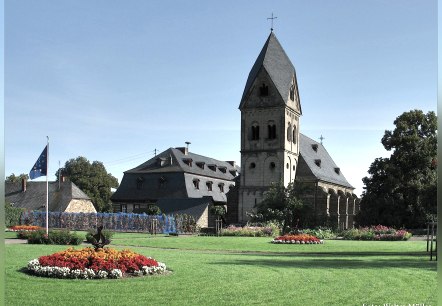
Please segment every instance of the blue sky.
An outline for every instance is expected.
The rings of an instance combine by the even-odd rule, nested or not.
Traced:
[[[299,131],[314,139],[324,136],[324,145],[359,196],[362,192],[362,180],[374,158],[389,155],[379,143],[385,130],[392,129],[394,118],[411,109],[436,110],[437,90],[437,1],[419,0],[348,1],[344,0],[286,1],[167,1],[39,0],[5,1],[5,175],[28,173],[46,144],[46,136],[50,136],[50,180],[54,180],[59,160],[62,166],[68,159],[83,156],[91,161],[100,160],[120,182],[124,172],[153,157],[153,149],[162,151],[170,147],[185,146],[184,141],[191,141],[190,151],[222,160],[240,160],[240,114],[238,107],[248,74],[270,32],[269,16],[275,14],[274,31],[296,69],[303,114]]]

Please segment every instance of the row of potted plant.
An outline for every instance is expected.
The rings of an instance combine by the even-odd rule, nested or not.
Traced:
[[[37,259],[34,259],[28,262],[28,269],[31,273],[42,276],[61,278],[80,278],[84,279],[105,278],[121,278],[127,276],[137,276],[158,274],[162,274],[166,272],[166,265],[152,258],[141,255],[129,250],[124,250],[120,251],[110,248],[103,248],[96,251],[92,248],[77,249],[71,248],[46,256],[42,256]]]

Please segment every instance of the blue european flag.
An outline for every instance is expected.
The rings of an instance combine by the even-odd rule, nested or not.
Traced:
[[[40,155],[30,172],[29,175],[30,179],[34,179],[39,177],[42,176],[47,176],[47,171],[48,151],[48,146],[46,146],[42,153]]]

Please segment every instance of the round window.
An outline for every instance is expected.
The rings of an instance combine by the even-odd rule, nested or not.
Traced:
[[[273,169],[276,167],[276,164],[273,162],[270,163],[270,168]]]
[[[250,164],[250,168],[255,168],[256,166],[257,165],[253,162]]]

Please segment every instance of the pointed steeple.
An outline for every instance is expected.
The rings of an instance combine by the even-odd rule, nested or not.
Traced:
[[[255,62],[249,74],[239,108],[242,109],[254,82],[262,68],[265,69],[271,80],[275,86],[281,97],[285,101],[288,96],[289,96],[291,89],[294,90],[296,96],[299,97],[295,69],[293,65],[273,32],[271,32]],[[300,109],[300,102],[299,104],[299,111]]]

